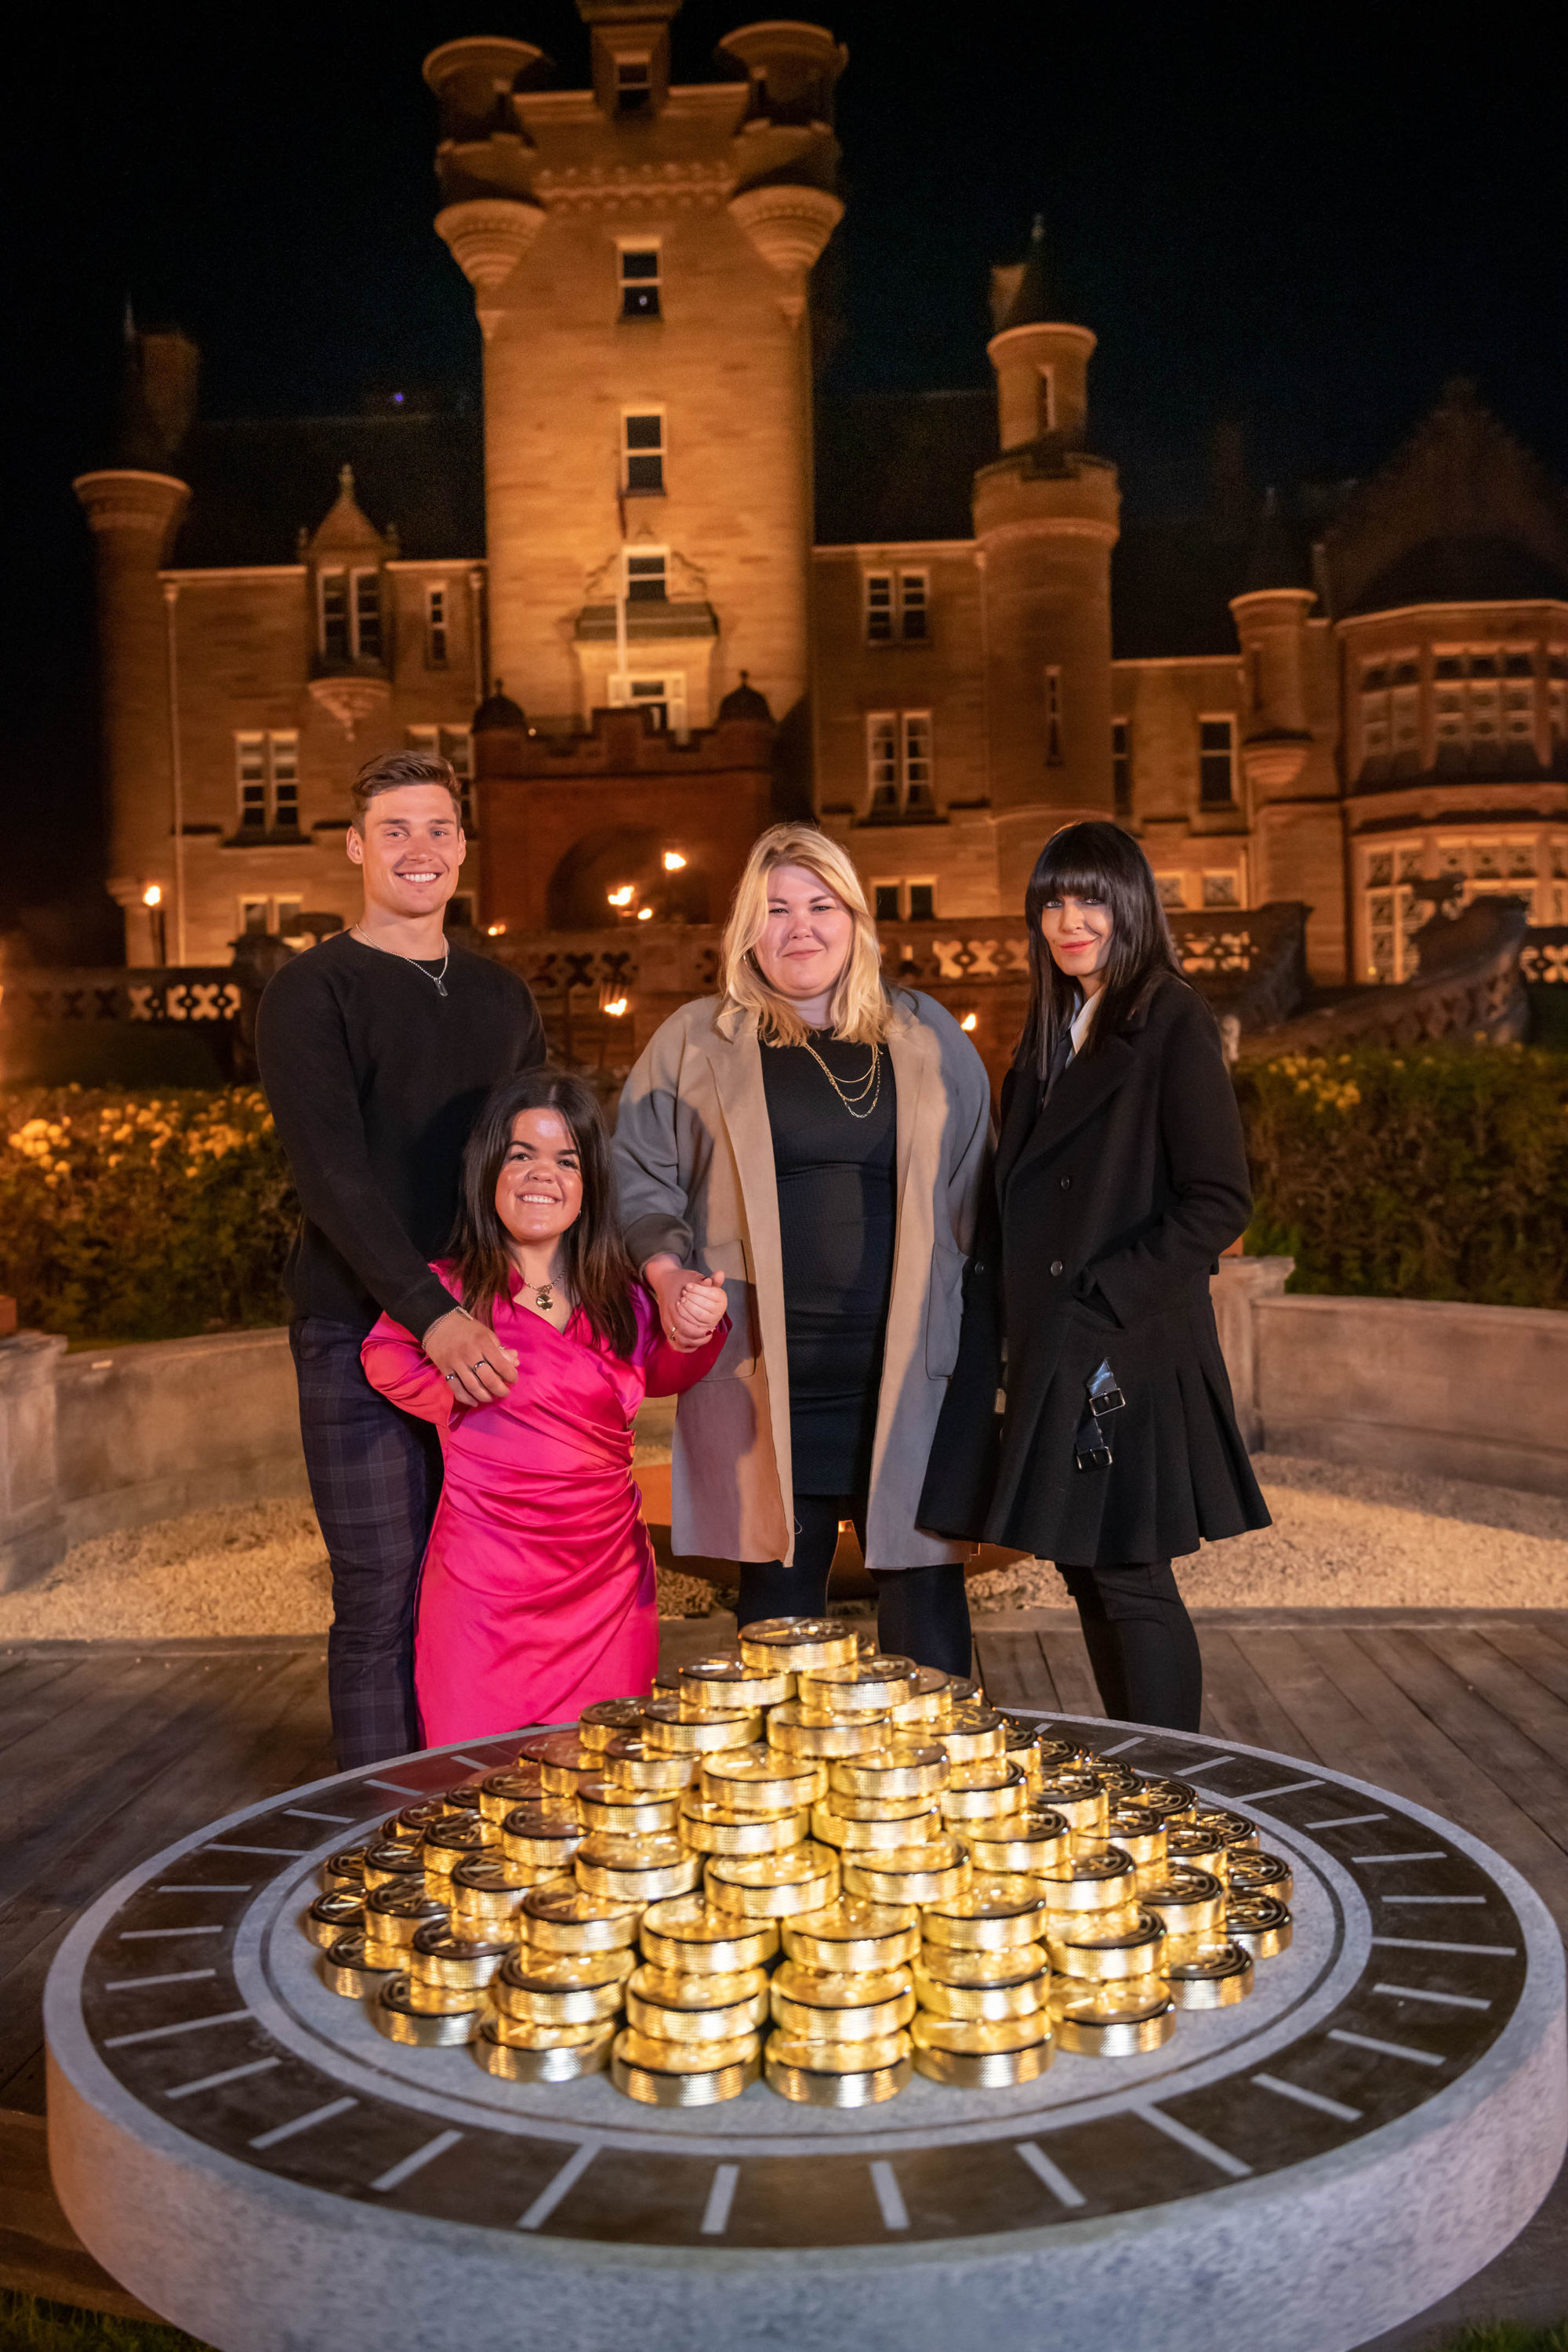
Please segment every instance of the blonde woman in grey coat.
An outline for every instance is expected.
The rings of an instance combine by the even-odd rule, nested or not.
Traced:
[[[722,994],[683,1007],[653,1037],[623,1091],[615,1150],[626,1240],[677,1344],[698,1345],[728,1306],[733,1328],[716,1366],[679,1404],[672,1473],[674,1549],[740,1564],[739,1621],[822,1613],[840,1521],[854,1523],[877,1588],[882,1650],[966,1675],[971,1653],[961,1544],[922,1531],[915,1518],[931,1444],[958,1346],[961,1280],[989,1156],[989,1087],[981,1059],[951,1015],[927,995],[887,987],[862,885],[846,852],[815,825],[775,825],[756,843],[736,892],[722,946]]]

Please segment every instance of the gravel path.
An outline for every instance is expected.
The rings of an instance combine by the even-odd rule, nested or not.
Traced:
[[[1568,1499],[1263,1454],[1255,1463],[1277,1523],[1271,1528],[1210,1548],[1179,1568],[1184,1593],[1194,1605],[1268,1609],[1310,1607],[1568,1608]],[[209,1510],[102,1538],[73,1549],[47,1580],[0,1598],[0,1643],[39,1639],[113,1639],[324,1633],[331,1620],[327,1564],[312,1513],[304,1502],[277,1501],[230,1511]],[[975,1612],[1067,1604],[1065,1591],[1052,1568],[1029,1561],[971,1580]],[[659,1570],[660,1614],[697,1614],[712,1603],[713,1589],[697,1580]]]

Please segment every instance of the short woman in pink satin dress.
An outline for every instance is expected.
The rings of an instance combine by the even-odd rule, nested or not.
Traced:
[[[433,1268],[458,1301],[488,1323],[517,1364],[510,1386],[476,1365],[488,1401],[478,1404],[436,1370],[410,1333],[384,1315],[365,1339],[362,1357],[370,1382],[404,1410],[435,1423],[441,1432],[446,1476],[424,1563],[416,1635],[416,1688],[426,1744],[439,1746],[576,1717],[589,1703],[650,1690],[658,1655],[655,1564],[631,1469],[635,1417],[644,1396],[679,1393],[700,1380],[719,1353],[727,1327],[720,1323],[702,1348],[679,1352],[663,1338],[657,1308],[620,1250],[602,1117],[588,1088],[557,1072],[529,1071],[503,1083],[481,1114],[469,1146],[454,1255]]]

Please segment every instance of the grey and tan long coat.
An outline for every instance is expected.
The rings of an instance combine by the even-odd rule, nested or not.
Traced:
[[[774,1162],[755,1015],[711,998],[689,1004],[661,1025],[630,1075],[621,1098],[615,1150],[621,1210],[636,1264],[667,1250],[700,1270],[723,1274],[733,1329],[715,1369],[679,1402],[672,1475],[673,1550],[744,1562],[794,1559],[794,1520],[784,1294]],[[894,1570],[963,1559],[967,1545],[920,1531],[915,1516],[936,1424],[959,1344],[962,1277],[989,1158],[989,1087],[980,1058],[950,1013],[927,995],[899,990],[888,1041],[897,1089],[896,1240],[868,1506],[868,1566]]]

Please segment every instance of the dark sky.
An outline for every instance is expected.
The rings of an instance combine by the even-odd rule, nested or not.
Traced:
[[[1032,213],[1046,215],[1067,313],[1098,331],[1090,441],[1121,463],[1131,509],[1170,511],[1204,499],[1210,435],[1222,419],[1241,425],[1255,486],[1359,475],[1381,462],[1453,373],[1475,376],[1484,397],[1561,474],[1568,474],[1564,336],[1568,219],[1557,71],[1521,32],[1448,37],[1410,8],[1102,7],[1089,10],[843,0],[825,14],[851,51],[839,110],[847,205],[833,292],[844,323],[830,381],[840,390],[984,384],[987,265],[1021,257]],[[71,473],[102,457],[124,296],[147,321],[177,320],[201,342],[208,415],[347,410],[401,384],[474,396],[479,351],[468,290],[431,229],[433,111],[418,64],[436,43],[478,30],[513,33],[548,48],[567,82],[585,79],[586,39],[570,0],[383,0],[219,11],[168,3],[153,9],[57,9],[48,23],[59,62],[47,79],[14,96],[12,373],[34,411],[8,498],[10,723],[0,916],[90,877],[96,830],[86,535],[68,487]],[[676,27],[678,78],[700,79],[716,37],[746,16],[721,0],[689,0]]]

